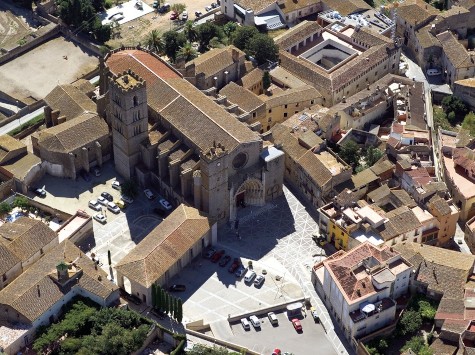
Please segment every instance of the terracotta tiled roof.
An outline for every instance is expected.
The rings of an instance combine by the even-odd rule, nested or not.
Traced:
[[[378,176],[388,171],[388,170],[392,170],[395,168],[395,164],[394,164],[390,161],[386,159],[385,159],[375,163],[370,169]]]
[[[400,4],[397,10],[398,17],[405,20],[408,24],[413,25],[418,25],[424,22],[432,19],[440,13],[437,9],[421,0],[408,0]]]
[[[14,138],[9,135],[5,134],[6,135],[0,135],[0,163],[2,163],[14,157],[10,154],[12,151],[26,150],[26,145],[19,140]]]
[[[405,206],[411,208],[415,207],[418,205],[417,204],[414,200],[405,190],[401,189],[402,190],[391,190],[391,200],[395,203],[397,207]]]
[[[255,68],[244,76],[237,82],[245,88],[249,89],[255,85],[262,81],[263,76],[264,72],[260,69],[259,68]]]
[[[322,2],[326,7],[339,12],[341,16],[346,16],[355,12],[360,12],[364,10],[368,10],[372,7],[362,0],[344,0],[346,1],[338,0],[322,0]]]
[[[12,268],[17,264],[21,262],[21,259],[6,245],[2,243],[0,243],[0,274],[2,275],[9,271]]]
[[[265,9],[272,4],[277,2],[274,0],[236,0],[235,3],[236,4],[243,8],[244,10],[251,9],[253,10],[255,15],[258,15],[260,11],[264,10]]]
[[[450,31],[446,31],[437,35],[437,37],[442,44],[443,50],[445,55],[455,68],[464,68],[471,67],[475,66],[475,56],[468,52],[465,48],[455,37]]]
[[[244,57],[245,53],[236,47],[231,45],[221,48],[216,48],[202,54],[198,57],[190,62],[186,63],[186,67],[193,63],[195,66],[195,74],[204,73],[206,78],[212,76],[230,66],[234,63],[233,56],[233,50],[238,54],[238,57]]]
[[[392,44],[393,42],[391,39],[376,32],[363,27],[359,28],[356,28],[351,37],[353,39],[357,42],[361,42],[370,47],[380,45],[388,44]]]
[[[212,222],[204,215],[194,208],[186,206],[182,204],[176,209],[159,225],[153,230],[131,251],[116,265],[117,271],[131,280],[138,283],[144,287],[149,288],[156,281],[186,253],[195,244],[209,231],[212,226]]]
[[[465,147],[463,148],[458,148],[454,149],[453,158],[453,160],[454,164],[460,166],[466,170],[468,174],[474,174],[475,176],[475,155],[473,151]]]
[[[389,196],[391,191],[387,185],[385,185],[387,184],[383,185],[378,188],[367,194],[367,197],[372,201],[376,203],[382,199]]]
[[[37,220],[26,217],[20,217],[20,218],[11,223],[6,223],[0,226],[0,242],[8,247],[20,260],[25,261],[27,260],[45,246],[57,238],[57,234],[40,220]]]
[[[280,86],[281,85],[290,88],[294,88],[301,87],[307,85],[306,83],[280,66],[276,66],[275,68],[270,71],[270,73],[272,80],[278,82]]]
[[[45,103],[54,110],[60,110],[60,116],[66,116],[67,121],[68,120],[72,119],[86,112],[96,113],[96,104],[83,92],[73,85],[58,85],[44,98]]]
[[[352,176],[352,180],[355,188],[359,189],[361,187],[370,183],[378,180],[380,178],[369,168],[368,168]]]
[[[297,25],[291,28],[275,38],[274,41],[277,46],[281,49],[285,50],[300,42],[311,35],[318,32],[322,27],[315,21],[310,21],[304,20]],[[289,1],[294,2],[294,0]]]
[[[414,230],[420,227],[420,223],[417,217],[412,210],[409,209],[405,206],[403,206],[386,214],[386,217],[390,219],[380,228],[380,234],[383,239],[389,240],[397,236]]]
[[[321,97],[321,94],[313,87],[309,85],[303,86],[292,89],[288,89],[271,96],[260,96],[265,102],[267,109],[276,107],[288,104],[292,104],[305,101],[315,100]]]
[[[332,178],[332,174],[331,172],[320,159],[317,158],[315,154],[309,149],[298,161],[298,162],[306,173],[310,176],[310,178],[316,182],[317,186],[322,187],[326,185]]]
[[[283,4],[279,6],[283,13],[286,14],[291,12],[300,10],[313,5],[314,6],[316,5],[315,0],[285,0]]]
[[[437,38],[430,32],[430,29],[432,25],[433,24],[429,23],[430,24],[418,30],[415,34],[417,39],[418,39],[419,43],[422,48],[427,48],[435,46],[440,47],[441,45]]]
[[[41,160],[42,159],[31,153],[27,153],[26,155],[21,155],[20,157],[16,157],[3,164],[2,163],[2,168],[9,172],[13,176],[19,180],[22,181],[27,177],[31,170],[33,168],[41,164]]]
[[[434,340],[430,346],[430,348],[433,352],[434,354],[447,355],[455,355],[458,349],[458,343],[454,343],[438,338]]]
[[[44,147],[49,151],[68,153],[97,140],[109,134],[109,129],[105,121],[96,114],[90,113],[85,113],[73,119],[61,124],[36,133],[39,145]]]
[[[47,253],[0,292],[0,304],[9,305],[32,323],[51,308],[68,293],[75,289],[81,288],[104,300],[108,298],[118,287],[107,279],[107,274],[100,268],[95,268],[93,261],[84,254],[72,242],[65,240]],[[56,266],[62,261],[69,263],[73,262],[79,267],[81,271],[75,275],[75,279],[63,286],[56,282],[57,278],[57,273]]]
[[[475,78],[467,78],[469,79],[464,79],[456,81],[455,84],[455,85],[459,85],[464,86],[470,88],[475,88]]]
[[[449,215],[453,212],[446,200],[442,198],[437,195],[435,195],[429,200],[428,205],[438,211],[439,214],[443,216]]]
[[[258,109],[259,107],[264,106],[264,102],[256,95],[252,92],[241,86],[240,86],[233,82],[231,82],[219,91],[220,94],[226,96],[229,102],[233,103],[237,105],[246,112],[251,112]]]
[[[352,249],[339,257],[323,261],[324,265],[330,272],[334,281],[339,287],[346,299],[351,303],[364,296],[377,292],[373,285],[370,274],[363,277],[356,277],[355,273],[363,261],[368,259],[372,259],[376,262],[382,264],[398,255],[398,253],[385,246],[381,248],[375,247],[371,243],[367,242]],[[364,266],[362,272],[365,272]]]
[[[297,161],[307,152],[307,149],[302,146],[299,142],[297,138],[293,136],[291,132],[291,128],[281,124],[276,124],[271,130],[274,143],[277,145],[282,144],[282,149],[292,160]]]

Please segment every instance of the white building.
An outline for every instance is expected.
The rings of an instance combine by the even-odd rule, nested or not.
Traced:
[[[335,318],[349,340],[362,337],[392,323],[396,316],[396,299],[407,293],[411,275],[412,265],[405,260],[401,255],[389,246],[377,247],[368,242],[366,242],[347,252],[340,251],[324,261],[315,265],[313,269],[312,278],[318,292]]]

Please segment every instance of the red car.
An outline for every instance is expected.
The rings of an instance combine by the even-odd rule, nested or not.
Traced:
[[[297,319],[292,319],[292,323],[296,331],[302,331],[302,326],[299,320]]]
[[[213,263],[217,263],[225,253],[225,250],[221,250],[219,251],[214,254],[213,255],[211,259],[211,260]]]
[[[235,258],[232,264],[229,268],[228,270],[230,273],[234,273],[241,264],[239,258]]]
[[[173,11],[170,15],[170,20],[174,20],[178,19],[179,15],[178,13],[174,12]]]

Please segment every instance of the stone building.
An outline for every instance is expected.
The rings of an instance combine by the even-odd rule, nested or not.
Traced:
[[[113,128],[114,152],[121,152],[114,157],[116,166],[127,166],[142,185],[151,185],[176,204],[186,202],[207,213],[210,217],[222,222],[236,218],[238,205],[262,205],[282,194],[284,158],[282,152],[271,146],[264,146],[262,139],[256,133],[182,77],[180,73],[156,56],[141,49],[129,48],[114,51],[107,55],[101,69],[100,89],[102,105],[108,121]],[[119,89],[126,76],[132,76],[139,84],[132,91]],[[132,106],[125,122],[126,113],[124,108],[119,109],[115,101],[122,102]],[[134,120],[134,112],[141,112],[147,102],[148,115],[140,113]],[[138,98],[134,107],[134,95]],[[136,153],[138,143],[140,153]]]

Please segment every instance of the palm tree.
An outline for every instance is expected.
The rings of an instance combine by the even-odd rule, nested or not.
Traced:
[[[148,49],[158,54],[162,53],[164,49],[164,45],[163,43],[161,34],[159,30],[155,29],[154,28],[147,36],[145,40],[146,45]]]
[[[184,26],[184,33],[188,41],[191,43],[197,40],[197,32],[195,28],[193,26],[193,21],[189,20],[191,21],[187,21]]]
[[[177,57],[181,57],[185,59],[185,63],[194,59],[198,56],[198,52],[194,49],[190,43],[186,43],[183,47],[181,47],[179,51],[177,53]]]

